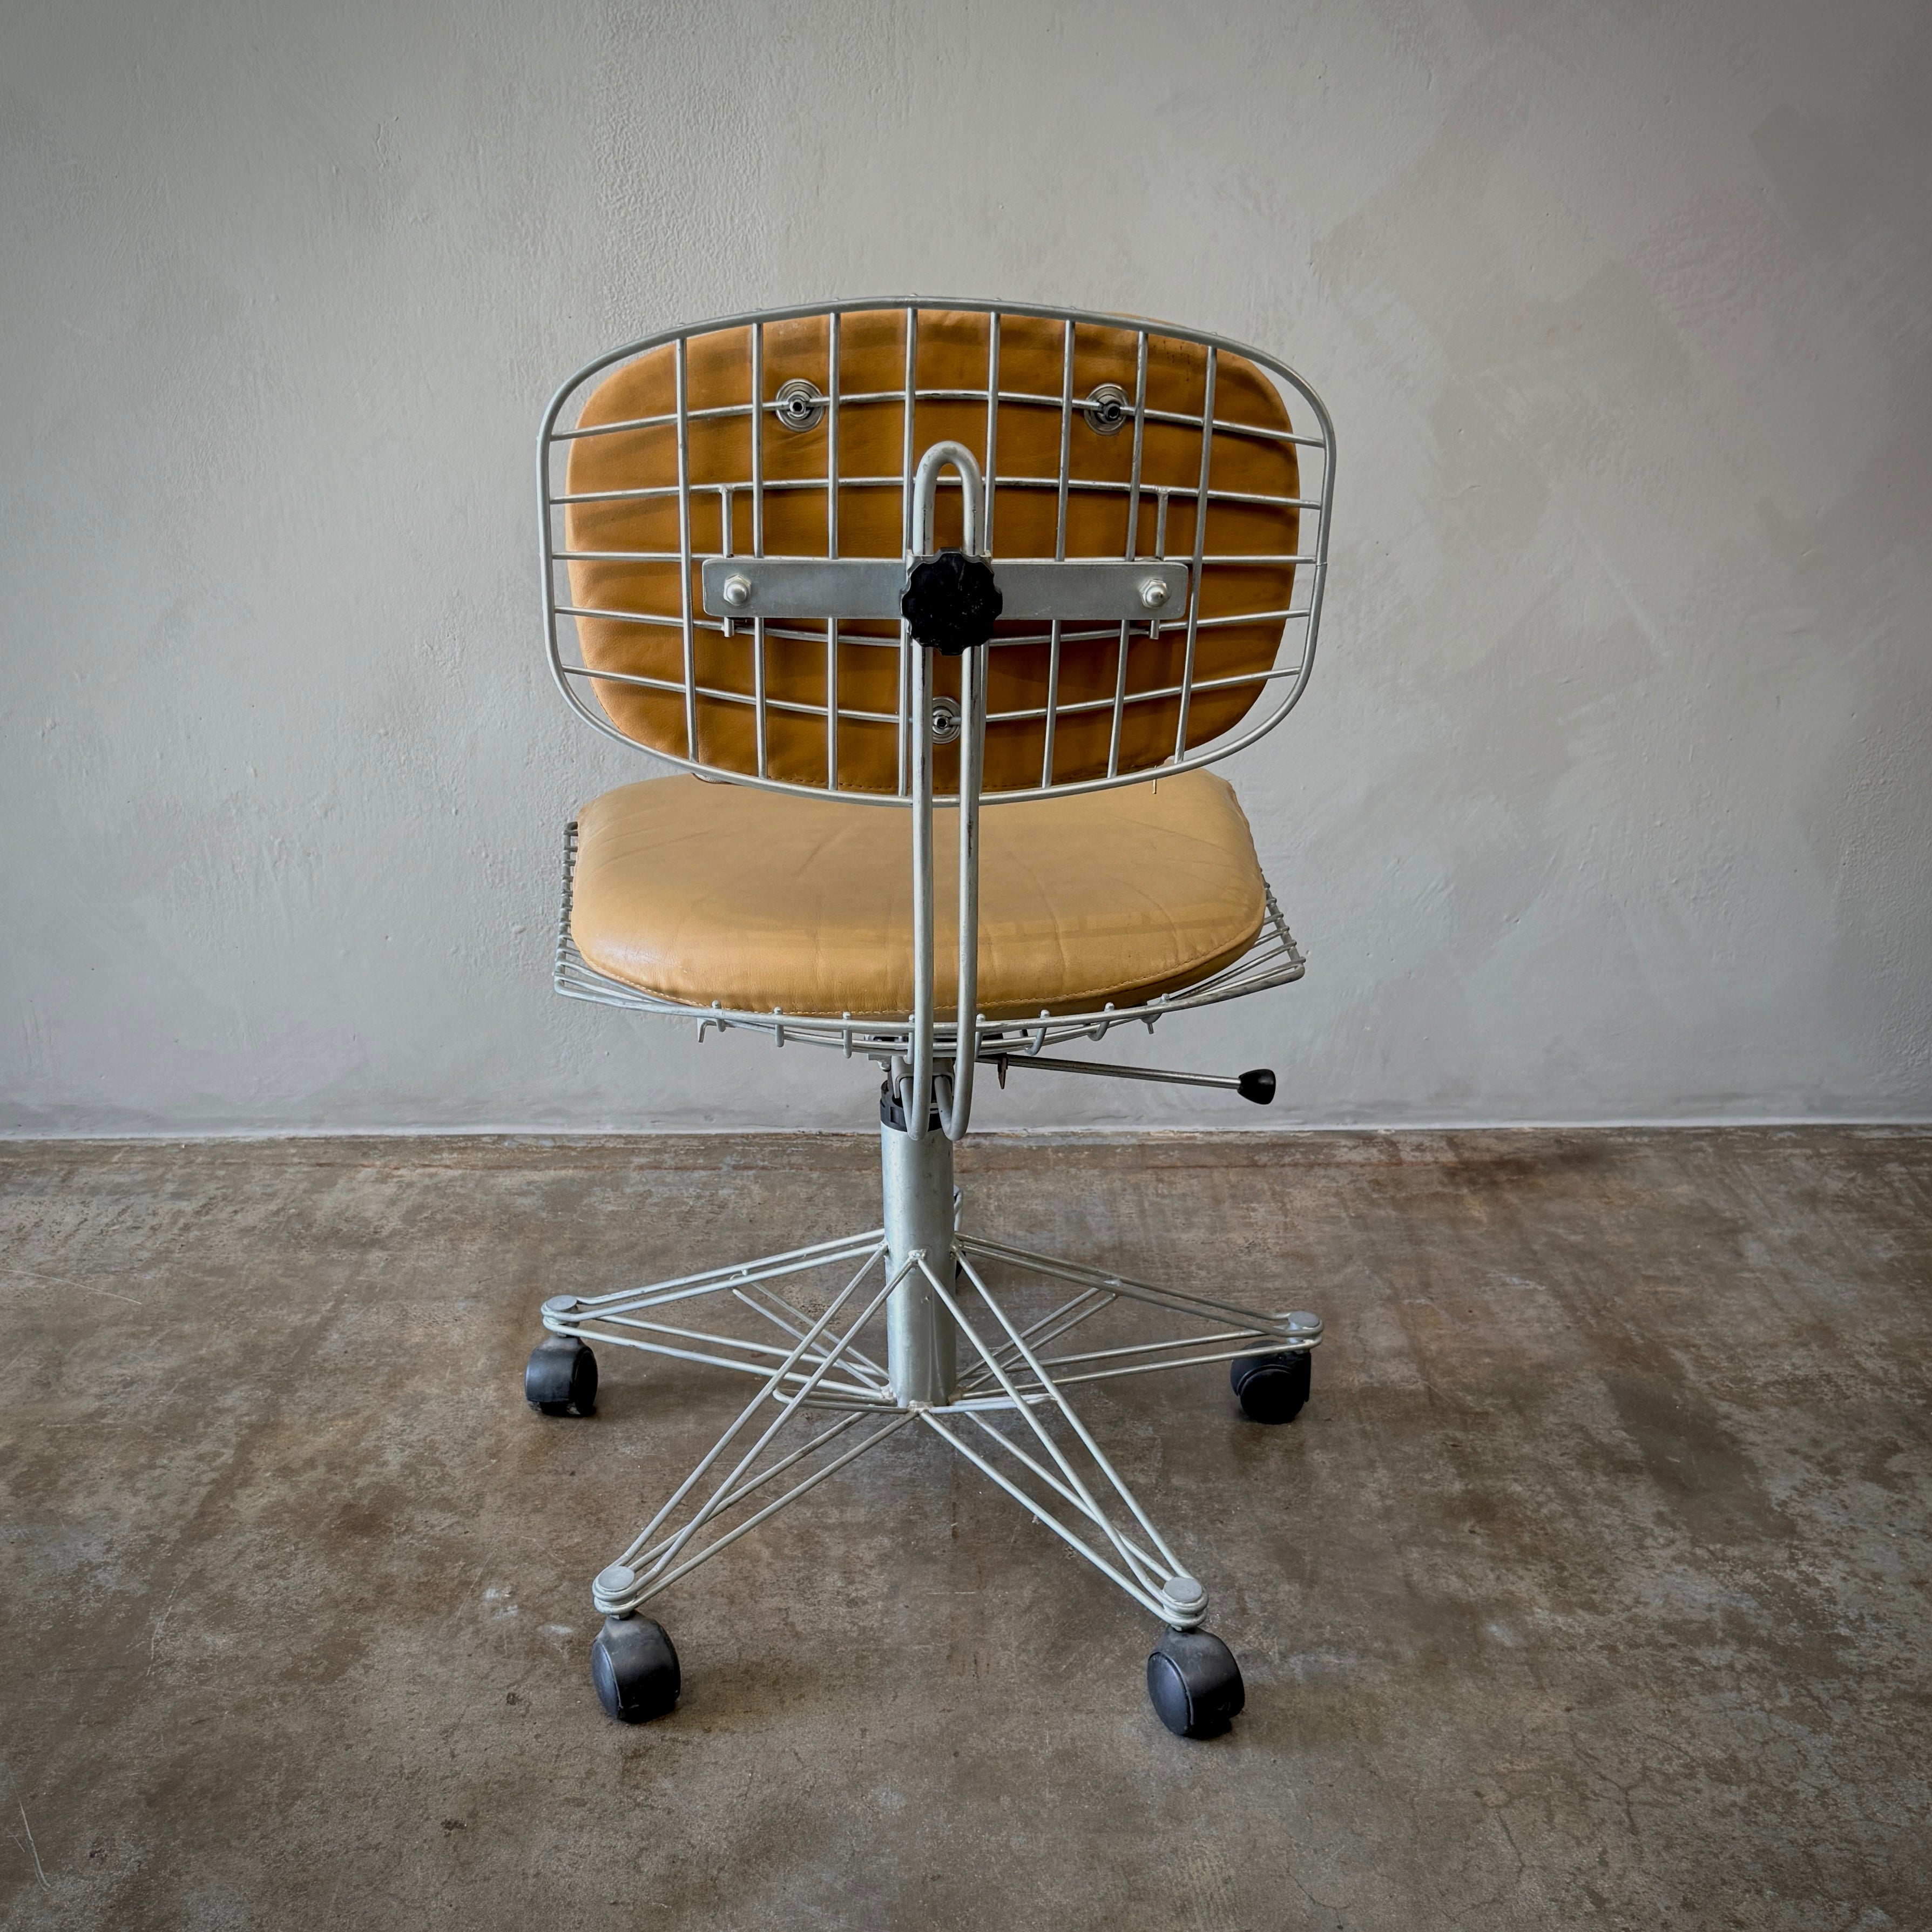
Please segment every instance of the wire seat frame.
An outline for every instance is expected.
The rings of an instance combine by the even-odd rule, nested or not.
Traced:
[[[628,1010],[696,1022],[700,1042],[710,1030],[742,1030],[770,1036],[778,1046],[796,1042],[836,1048],[846,1058],[865,1057],[884,1063],[907,1053],[916,1023],[914,1016],[808,1016],[724,1008],[721,1001],[700,1006],[657,994],[601,973],[584,960],[572,934],[571,917],[578,828],[574,820],[566,829],[560,903],[553,968],[554,990],[562,996]],[[979,1058],[1035,1057],[1049,1047],[1079,1040],[1102,1040],[1116,1027],[1139,1022],[1151,1033],[1161,1019],[1294,982],[1306,974],[1306,960],[1281,912],[1271,887],[1266,887],[1264,922],[1253,944],[1240,958],[1187,987],[1136,1006],[1057,1014],[1044,1010],[1033,1020],[1000,1022],[980,1018],[976,1030]],[[934,1020],[935,1042],[943,1053],[956,1049],[957,1021]]]

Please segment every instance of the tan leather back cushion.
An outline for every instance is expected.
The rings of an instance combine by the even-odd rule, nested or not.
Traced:
[[[848,557],[902,555],[905,312],[892,309],[848,314],[841,326],[837,551]],[[1058,491],[1010,480],[1058,476],[1064,326],[1055,320],[1004,316],[998,386],[1052,399],[1052,406],[1003,400],[998,411],[992,548],[1007,559],[1054,555]],[[838,662],[839,783],[849,789],[891,792],[898,784],[896,725],[844,716],[848,711],[898,716],[896,626],[842,625]],[[982,314],[921,310],[917,327],[917,387],[977,390],[977,398],[920,400],[915,409],[914,449],[952,438],[985,459],[989,319]],[[770,713],[770,776],[808,786],[825,784],[827,648],[823,623],[772,624],[767,642],[768,692],[822,714]],[[750,707],[716,698],[697,701],[697,746],[687,746],[682,695],[596,682],[598,698],[617,728],[640,743],[730,772],[757,772]],[[1109,436],[1089,426],[1078,406],[1103,382],[1135,394],[1137,334],[1130,328],[1079,326],[1076,332],[1070,466],[1073,478],[1126,484],[1133,458],[1132,423]],[[1165,554],[1191,556],[1202,443],[1198,428],[1150,420],[1145,424],[1136,554],[1156,555],[1159,490],[1171,488]],[[569,493],[666,488],[678,481],[674,426],[664,423],[574,440],[566,468]],[[744,414],[691,422],[692,546],[699,556],[723,548],[722,482],[749,484],[752,424]],[[568,549],[678,551],[676,496],[568,505],[565,528]],[[568,566],[573,602],[585,608],[676,618],[682,608],[676,562],[579,561]],[[683,674],[681,628],[584,617],[577,620],[586,667],[679,682]],[[675,410],[674,348],[668,344],[617,368],[590,394],[581,422],[625,423]],[[692,338],[688,350],[688,408],[745,407],[751,394],[752,332],[748,326]],[[1292,506],[1214,500],[1207,514],[1206,550],[1270,560],[1295,552],[1299,518]],[[1299,485],[1294,445],[1222,432],[1214,439],[1213,489],[1293,497]],[[1204,616],[1285,610],[1294,586],[1292,564],[1209,566],[1198,593]],[[830,392],[829,322],[821,316],[764,325],[764,398],[795,377]],[[826,555],[828,490],[777,488],[765,492],[766,554]],[[1149,340],[1148,409],[1200,414],[1205,388],[1205,351],[1156,333]],[[1199,632],[1197,679],[1264,672],[1272,665],[1283,627],[1279,618]],[[1290,422],[1274,386],[1244,358],[1217,358],[1215,419],[1286,431]],[[1064,638],[1058,690],[1062,705],[1114,695],[1118,627]],[[1030,789],[1042,784],[1045,723],[1035,718],[989,727],[985,782],[988,791]],[[1124,555],[1128,493],[1074,488],[1069,493],[1066,554]],[[989,708],[995,712],[1046,705],[1050,651],[1044,643],[992,650]],[[1103,710],[1060,716],[1052,777],[1059,784],[1106,775],[1112,717]],[[1185,656],[1184,612],[1151,636],[1138,626],[1128,650],[1127,692],[1152,692],[1178,683]],[[1150,770],[1174,753],[1179,708],[1173,698],[1127,705],[1119,770]],[[760,414],[767,481],[825,478],[830,425],[788,430]],[[754,689],[751,628],[729,638],[714,627],[697,632],[697,681],[716,689],[748,694]],[[1235,725],[1267,689],[1260,682],[1196,694],[1188,712],[1190,748]],[[958,492],[941,490],[937,536],[940,548],[962,542]],[[733,491],[733,549],[752,549],[751,492]],[[936,780],[943,791],[955,783],[954,754],[940,748]],[[940,659],[937,688],[956,697],[958,667]],[[703,614],[702,586],[693,568],[691,608]],[[1003,634],[1042,632],[1035,623],[1002,626]]]
[[[692,1004],[798,1015],[904,1018],[913,1006],[910,824],[906,812],[678,776],[638,782],[602,795],[581,809],[572,896],[572,933],[586,961],[611,978]],[[980,1010],[993,1019],[1126,1006],[1192,983],[1240,956],[1255,940],[1265,914],[1265,890],[1246,822],[1229,786],[1208,772],[1192,772],[1122,788],[995,806],[983,814],[979,965]],[[939,1011],[950,1018],[956,998],[956,812],[936,814],[935,984]]]

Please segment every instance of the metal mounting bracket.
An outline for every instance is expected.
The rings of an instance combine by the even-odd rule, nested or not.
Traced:
[[[910,570],[928,559],[916,555],[909,559],[731,556],[706,559],[702,567],[704,608],[712,617],[898,620]],[[1185,562],[1102,560],[990,560],[1006,619],[1146,622],[1186,613],[1190,568]]]

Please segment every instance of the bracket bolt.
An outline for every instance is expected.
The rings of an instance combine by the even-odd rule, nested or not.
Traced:
[[[1140,599],[1144,608],[1156,609],[1166,605],[1169,593],[1166,581],[1156,578],[1150,578],[1143,581],[1140,587]]]
[[[734,574],[726,579],[721,590],[724,602],[734,608],[742,607],[749,600],[752,588],[750,580],[742,574]]]

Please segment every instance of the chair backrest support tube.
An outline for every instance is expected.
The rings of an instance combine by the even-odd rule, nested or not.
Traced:
[[[916,1140],[924,1137],[933,1076],[934,974],[933,826],[931,653],[912,640],[909,626],[902,626],[902,648],[911,652],[910,687],[912,772],[911,814],[914,1006],[912,1018],[912,1070],[909,1083],[899,1095],[909,1134]]]
[[[944,1131],[950,1141],[964,1138],[969,1126],[978,1041],[976,984],[980,802],[986,707],[986,685],[982,651],[968,650],[962,661],[963,709],[958,788],[958,939],[955,1052],[951,1072],[935,1079],[934,1054],[932,706],[931,652],[902,624],[902,649],[911,652],[912,809],[914,979],[912,1074],[910,1090],[900,1096],[909,1133],[918,1139],[926,1132],[928,1095],[935,1098]],[[923,452],[914,476],[909,561],[931,552],[940,471],[951,466],[960,476],[964,514],[963,547],[967,556],[981,556],[985,487],[976,460],[963,444],[942,440]]]
[[[970,1120],[979,1040],[976,980],[981,790],[986,706],[986,670],[983,650],[968,650],[962,662],[962,694],[966,699],[962,725],[958,799],[959,878],[958,943],[955,1060],[950,1101],[940,1108],[941,1119],[950,1140],[964,1138]]]

